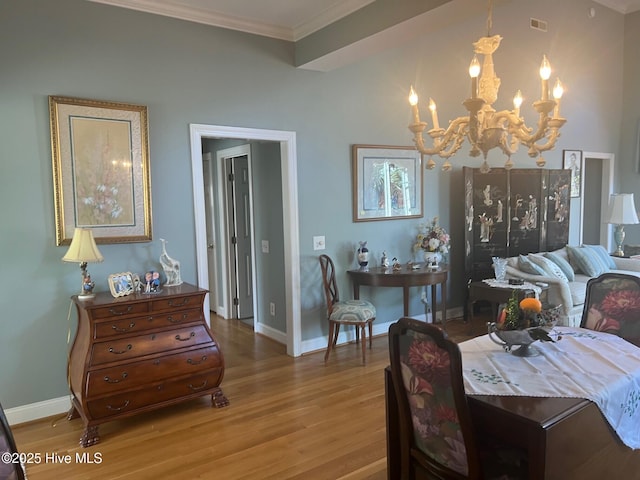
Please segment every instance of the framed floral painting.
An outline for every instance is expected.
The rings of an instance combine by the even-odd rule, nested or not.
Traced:
[[[362,145],[352,145],[353,186],[353,222],[423,217],[423,181],[421,155],[414,147]]]
[[[97,243],[114,243],[143,242],[151,240],[151,193],[149,164],[147,110],[146,106],[55,96],[49,96],[55,210],[56,245],[69,245],[76,227],[91,228]]]

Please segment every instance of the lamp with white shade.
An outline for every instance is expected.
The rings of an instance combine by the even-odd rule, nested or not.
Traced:
[[[614,238],[616,245],[616,250],[613,255],[621,257],[625,255],[622,246],[625,238],[624,225],[640,223],[636,211],[634,199],[634,194],[613,194],[610,196],[609,211],[608,209],[607,223],[615,225]]]
[[[104,258],[98,249],[91,230],[86,228],[75,228],[74,234],[69,248],[67,252],[61,259],[66,262],[75,262],[80,264],[82,279],[81,289],[77,299],[84,300],[94,297],[93,289],[95,285],[87,271],[87,263],[97,263],[102,262]]]

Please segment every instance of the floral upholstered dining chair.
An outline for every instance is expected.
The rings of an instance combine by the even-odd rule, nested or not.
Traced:
[[[632,275],[613,273],[606,273],[591,279],[587,284],[585,301],[581,323],[581,327],[610,333],[617,335],[636,345],[640,346],[640,278]]]
[[[435,325],[409,318],[402,318],[389,327],[390,368],[393,385],[398,403],[401,461],[400,459],[401,479],[429,478],[444,479],[511,479],[526,478],[526,462],[494,443],[489,446],[490,452],[478,449],[470,412],[464,390],[461,354],[458,345],[446,338],[446,334]],[[517,459],[517,464],[502,463],[504,458]]]

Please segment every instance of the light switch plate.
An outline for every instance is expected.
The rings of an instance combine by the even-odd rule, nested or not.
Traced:
[[[269,253],[269,241],[267,240],[262,240],[261,245],[263,254],[264,253]]]
[[[313,239],[313,249],[316,250],[324,250],[325,248],[325,236],[314,236]]]

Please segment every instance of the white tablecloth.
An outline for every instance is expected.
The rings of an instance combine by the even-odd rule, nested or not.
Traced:
[[[534,346],[543,354],[532,357],[519,357],[505,351],[485,335],[460,343],[465,390],[466,394],[532,396],[537,397],[569,397],[586,398],[596,403],[612,427],[627,446],[634,449],[640,449],[640,348],[614,335],[579,328],[557,327],[553,330],[563,338],[555,342],[535,342]]]

